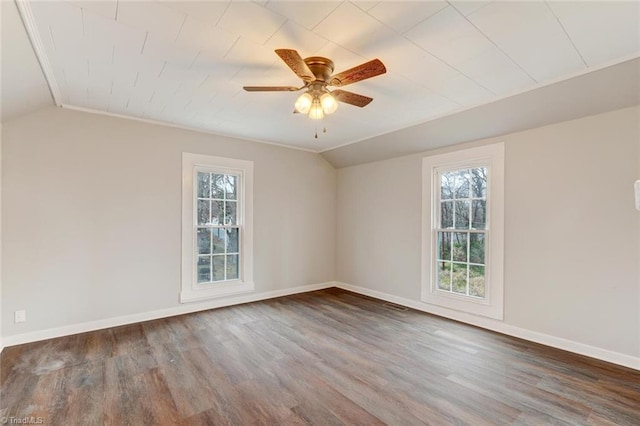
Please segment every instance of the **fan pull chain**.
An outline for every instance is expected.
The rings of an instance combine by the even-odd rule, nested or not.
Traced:
[[[315,133],[314,138],[317,139],[318,139],[318,135],[317,126],[315,129]],[[322,133],[327,133],[327,130],[325,126],[322,130]]]

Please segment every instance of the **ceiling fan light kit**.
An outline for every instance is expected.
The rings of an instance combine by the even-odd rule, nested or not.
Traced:
[[[332,114],[337,110],[338,104],[336,100],[326,88],[322,87],[310,89],[299,97],[296,101],[294,106],[296,111],[303,114],[307,114],[312,119],[322,119],[325,114]]]
[[[298,77],[302,79],[304,83],[303,87],[283,86],[244,86],[244,90],[249,92],[264,91],[296,91],[306,89],[305,93],[298,97],[294,106],[294,112],[306,114],[312,119],[317,120],[322,119],[325,115],[334,113],[338,107],[338,101],[359,107],[363,107],[369,104],[373,98],[346,91],[340,89],[329,91],[328,86],[340,87],[354,83],[386,73],[386,68],[378,58],[337,74],[333,75],[334,63],[330,59],[316,56],[303,59],[296,50],[286,49],[275,49],[276,53]]]

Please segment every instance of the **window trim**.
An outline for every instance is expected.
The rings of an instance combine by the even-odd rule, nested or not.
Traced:
[[[504,142],[424,157],[422,161],[422,227],[421,298],[423,302],[482,316],[502,320],[504,315],[504,150]],[[437,240],[436,229],[438,216],[437,175],[443,171],[475,167],[486,166],[488,175],[487,198],[488,202],[487,213],[487,238],[485,255],[486,275],[486,295],[484,299],[440,291],[436,288],[435,272],[437,267],[435,257]]]
[[[249,161],[199,154],[182,152],[182,261],[180,303],[186,303],[254,291],[253,272],[253,162]],[[196,175],[198,171],[203,171],[240,174],[240,185],[238,191],[238,221],[240,225],[240,254],[239,279],[201,284],[197,283],[196,262],[198,258],[196,244],[197,212],[195,207],[197,200]]]

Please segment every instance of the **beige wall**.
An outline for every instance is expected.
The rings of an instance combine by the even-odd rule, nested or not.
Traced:
[[[498,141],[506,141],[505,236],[505,315],[504,324],[635,357],[640,357],[640,329],[639,212],[633,208],[632,184],[640,173],[638,162],[640,148],[639,107],[634,107],[512,134],[500,138],[477,142],[472,145]],[[339,281],[415,301],[420,299],[421,159],[426,153],[346,168],[338,170],[338,193],[336,274]]]
[[[640,209],[636,213],[638,228],[638,252],[637,263],[639,270],[640,268]],[[640,180],[640,146],[637,153],[638,155],[638,168],[636,176],[636,180]],[[640,108],[636,108],[636,114],[635,119],[640,127]],[[640,339],[640,308],[639,308],[637,313],[638,321],[638,327],[639,341]],[[638,273],[638,290],[640,287],[640,271]],[[640,307],[640,294],[640,290],[638,292],[638,306]],[[640,136],[638,142],[640,145]]]
[[[639,241],[631,236],[638,225],[638,212],[634,209],[632,188],[638,172],[637,164],[632,159],[637,158],[640,142],[637,114],[638,108],[632,108],[516,134],[508,139],[506,167],[506,194],[508,206],[506,210],[506,314],[509,321],[516,325],[627,354],[640,356],[638,263]],[[541,179],[530,178],[542,170]]]
[[[4,348],[4,344],[2,330],[2,299],[3,301],[2,294],[2,243],[1,245],[2,237],[2,187],[2,123],[0,123],[0,352]]]
[[[330,281],[334,279],[335,219],[335,171],[321,156],[297,150],[109,117],[53,108],[49,108],[6,123],[2,129],[2,251],[3,255],[2,286],[3,336],[11,335],[168,308],[177,306],[180,287],[181,191],[181,151],[254,160],[254,273],[256,293]],[[27,323],[13,324],[12,315],[17,309],[27,309]]]

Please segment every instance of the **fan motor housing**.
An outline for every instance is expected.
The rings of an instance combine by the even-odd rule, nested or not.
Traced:
[[[303,59],[307,65],[318,81],[328,82],[334,70],[334,63],[329,59],[324,57],[314,56]]]

